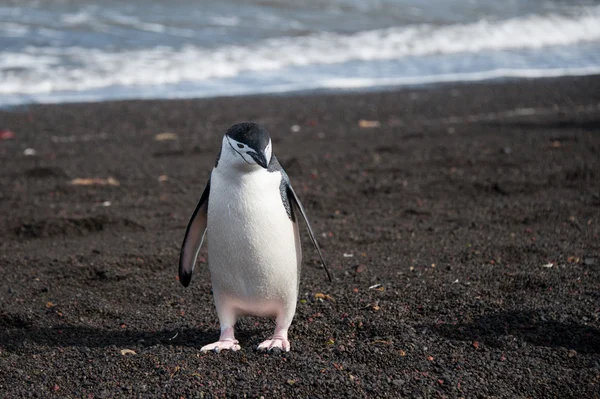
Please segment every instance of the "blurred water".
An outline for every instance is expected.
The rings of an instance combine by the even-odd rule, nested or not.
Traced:
[[[522,76],[556,76],[600,72],[600,1],[495,0],[312,0],[300,2],[291,0],[234,1],[148,0],[115,1],[65,0],[0,0],[0,105],[39,102],[82,101],[127,98],[172,98],[286,91],[319,88],[347,88]]]

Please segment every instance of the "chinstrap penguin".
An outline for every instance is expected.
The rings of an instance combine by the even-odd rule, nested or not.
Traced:
[[[208,257],[214,301],[220,324],[220,339],[216,342],[203,346],[200,351],[240,350],[240,346],[234,335],[234,327],[238,317],[248,315],[274,318],[276,322],[274,335],[257,346],[259,350],[279,349],[289,351],[288,331],[295,313],[298,294],[301,263],[302,258],[298,222],[299,216],[304,219],[310,236],[330,281],[331,277],[302,205],[295,193],[286,174],[273,153],[271,140],[266,130],[255,123],[240,123],[232,126],[223,137],[220,152],[202,195],[188,224],[180,254],[179,269],[179,280],[185,287],[189,285],[199,251],[205,236],[208,242]]]

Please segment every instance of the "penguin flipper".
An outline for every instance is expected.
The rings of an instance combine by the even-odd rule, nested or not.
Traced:
[[[292,204],[298,209],[304,220],[310,236],[312,242],[317,251],[321,261],[330,283],[332,282],[331,276],[318,243],[313,232],[303,206],[297,196],[288,180],[286,186],[286,190],[289,201]]]
[[[179,280],[184,287],[187,287],[190,283],[195,263],[206,233],[207,227],[207,219],[208,201],[210,189],[210,176],[202,195],[192,215],[187,227],[180,253],[179,266]]]

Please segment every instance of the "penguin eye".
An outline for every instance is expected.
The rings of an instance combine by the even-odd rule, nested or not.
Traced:
[[[241,149],[245,147],[243,144],[239,144],[238,142],[237,146],[239,146],[237,147]]]

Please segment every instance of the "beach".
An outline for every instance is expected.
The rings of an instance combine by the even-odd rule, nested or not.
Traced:
[[[205,397],[263,397],[346,398],[350,397],[597,398],[600,393],[600,76],[456,83],[360,92],[316,92],[195,99],[28,105],[0,110],[0,129],[14,133],[0,142],[0,397]],[[180,245],[190,216],[204,188],[227,127],[239,121],[257,121],[270,132],[275,152],[305,207],[334,279],[330,285],[305,230],[301,225],[304,258],[297,313],[290,331],[290,353],[259,353],[254,348],[272,333],[272,321],[248,317],[239,322],[236,334],[242,348],[239,352],[200,353],[200,347],[217,339],[219,326],[212,299],[205,247],[189,288],[183,288],[176,278]]]

